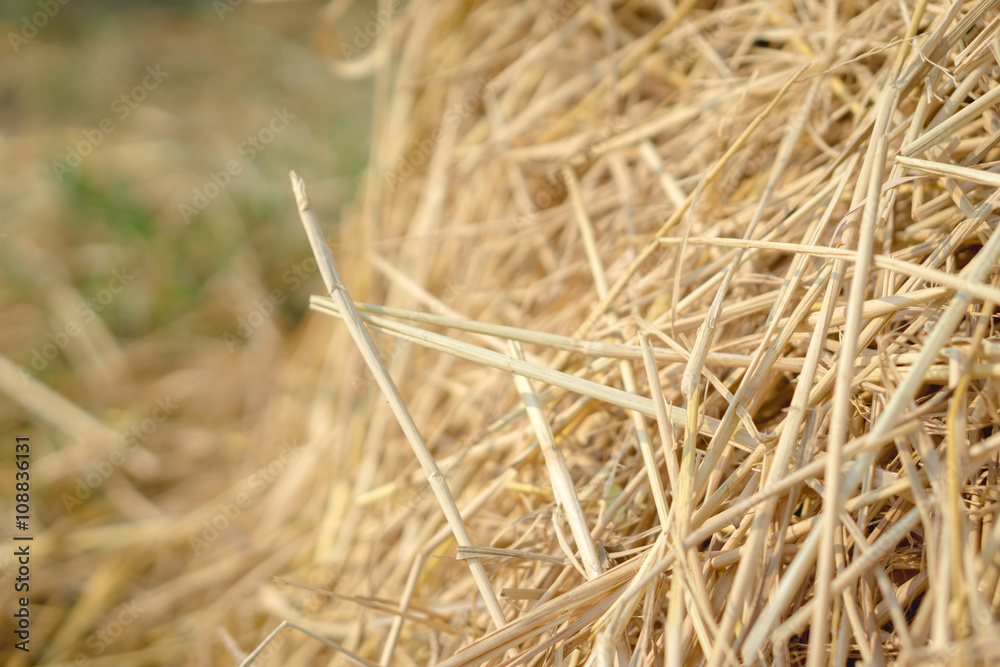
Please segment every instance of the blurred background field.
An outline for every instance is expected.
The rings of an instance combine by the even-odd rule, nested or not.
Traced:
[[[70,3],[14,55],[6,38],[2,77],[4,243],[0,247],[8,286],[19,288],[4,295],[17,316],[5,318],[7,353],[23,364],[45,335],[45,287],[49,277],[85,297],[94,298],[114,268],[127,268],[136,278],[100,315],[115,336],[129,341],[157,332],[218,339],[242,313],[244,284],[254,280],[277,285],[284,271],[307,256],[286,182],[289,164],[313,176],[317,200],[333,211],[351,196],[365,160],[368,88],[334,81],[311,44],[319,3],[246,4],[218,17],[207,3],[197,10],[167,3]],[[197,191],[215,193],[212,176],[236,159],[242,171],[203,208],[188,216],[182,205],[197,209]],[[260,151],[246,141],[267,128],[276,108],[294,116]],[[306,291],[291,296],[274,323],[284,329],[303,313]],[[51,383],[67,370],[64,358],[53,360],[40,377]],[[67,171],[54,165],[94,144],[93,152]],[[4,34],[19,27],[17,7],[5,3]],[[134,90],[149,81],[147,66],[163,73],[142,101]],[[112,132],[100,131],[105,120],[113,122]],[[35,3],[21,3],[26,14]]]
[[[0,339],[9,372],[0,403],[1,469],[5,480],[13,478],[12,438],[26,434],[32,441],[33,627],[30,656],[12,649],[10,614],[1,621],[0,662],[8,665],[103,659],[149,643],[149,639],[127,630],[123,636],[96,635],[137,592],[182,576],[169,571],[172,551],[191,551],[185,540],[159,542],[143,531],[180,520],[276,455],[282,445],[251,434],[272,389],[277,362],[320,283],[296,212],[287,172],[293,167],[309,180],[316,206],[334,215],[351,199],[367,157],[371,86],[337,80],[321,58],[338,33],[318,30],[321,2],[88,2],[60,3],[48,18],[39,2],[3,2],[0,11]],[[12,607],[13,548],[0,555],[0,594],[5,612]],[[36,394],[41,382],[94,417],[78,419],[52,396]],[[180,654],[151,658],[157,664],[187,663]],[[121,531],[132,530],[140,543],[120,545]],[[12,509],[13,491],[4,484],[3,505]],[[110,659],[113,665],[143,662],[135,657]],[[350,11],[363,18],[369,8],[356,2]],[[8,546],[11,530],[6,520],[2,534]],[[227,181],[226,164],[238,165]]]

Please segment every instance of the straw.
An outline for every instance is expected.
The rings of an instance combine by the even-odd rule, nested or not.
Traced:
[[[314,294],[302,320],[293,297],[231,352],[219,340],[185,340],[207,366],[155,374],[157,343],[74,339],[45,373],[27,373],[32,347],[0,356],[0,391],[46,430],[37,439],[40,508],[70,508],[31,547],[48,576],[32,579],[41,601],[76,600],[60,619],[37,615],[41,664],[150,662],[316,664],[609,666],[994,664],[1000,652],[1000,325],[994,304],[1000,303],[1000,131],[996,2],[738,4],[714,3],[381,0],[374,14],[331,2],[316,25],[317,45],[337,76],[375,75],[369,160],[353,203],[335,209],[293,177],[300,214],[328,294]],[[123,451],[155,398],[176,391],[189,407]],[[144,611],[100,657],[86,647],[135,595]],[[111,406],[91,397],[128,372],[153,393]],[[62,330],[68,285],[42,289],[48,326]],[[277,287],[240,271],[233,283],[259,304]],[[347,63],[337,47],[347,36],[372,40],[372,50]],[[27,259],[38,249],[13,235],[3,241]],[[318,277],[295,274],[302,299]],[[119,471],[88,487],[106,461]],[[89,246],[65,266],[77,267],[99,249]],[[324,239],[315,215],[330,219]]]
[[[343,314],[349,330],[387,399],[417,458],[460,546],[467,547],[473,546],[464,523],[446,482],[433,457],[427,449],[390,375],[381,360],[375,347],[341,280],[334,261],[314,215],[302,181],[295,173],[291,172],[291,179],[300,215],[327,289]],[[477,558],[468,558],[468,563],[477,586],[497,627],[502,627],[506,620],[485,571]]]

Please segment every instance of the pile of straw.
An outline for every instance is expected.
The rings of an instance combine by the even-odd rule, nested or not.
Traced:
[[[381,664],[481,665],[832,664],[978,664],[999,658],[998,385],[1000,343],[995,326],[1000,119],[996,113],[1000,20],[991,1],[946,4],[904,3],[752,4],[415,2],[400,11],[370,57],[376,72],[376,131],[368,179],[357,212],[345,219],[335,241],[347,292],[331,281],[335,299],[313,298],[313,308],[369,327],[378,342],[367,350],[371,375],[338,346],[330,353],[330,374],[371,378],[338,399],[358,404],[346,430],[355,486],[344,517],[326,515],[321,525],[339,524],[333,549],[342,594],[367,595],[378,608],[348,636],[354,647]],[[420,431],[407,434],[425,469],[421,473],[377,391],[387,368]],[[386,397],[404,426],[410,418],[385,382]],[[352,614],[350,602],[336,601],[319,614]]]
[[[329,6],[322,34],[333,68],[347,76],[375,75],[372,163],[355,206],[341,216],[311,205],[297,180],[300,210],[332,297],[321,296],[268,387],[253,384],[253,349],[245,354],[247,392],[264,416],[230,427],[208,466],[205,440],[179,442],[171,454],[190,465],[169,492],[141,486],[144,448],[128,463],[139,490],[158,503],[141,504],[132,486],[108,484],[108,502],[133,519],[111,522],[95,503],[65,536],[37,543],[39,552],[71,554],[62,579],[87,566],[93,573],[65,621],[42,610],[38,630],[53,637],[41,663],[86,655],[87,664],[249,664],[474,665],[995,664],[1000,655],[1000,494],[998,256],[1000,19],[993,0],[945,3],[801,3],[416,0],[384,3],[354,32],[338,24],[344,1]],[[66,403],[57,408],[100,438],[118,438]],[[112,615],[125,628],[97,650],[92,642]],[[59,397],[29,382],[38,411]],[[136,615],[117,611],[135,594]]]

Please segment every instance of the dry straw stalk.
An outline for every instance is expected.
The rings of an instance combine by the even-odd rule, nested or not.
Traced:
[[[384,457],[345,506],[382,536],[376,553],[347,531],[337,561],[342,572],[364,573],[378,594],[332,598],[324,613],[343,619],[353,598],[373,614],[343,635],[345,649],[380,664],[537,665],[926,664],[989,664],[1000,656],[1000,493],[998,261],[1000,21],[994,1],[792,5],[685,2],[669,12],[659,3],[418,2],[400,9],[378,41],[374,155],[359,206],[341,221],[339,246],[364,302],[350,300],[307,208],[299,204],[333,298],[313,297],[312,308],[346,323],[430,481],[439,507],[425,504],[413,468],[393,453],[402,440],[379,425]],[[334,401],[360,401],[352,419],[381,414],[343,379]],[[432,634],[445,621],[454,632]],[[354,365],[337,357],[341,374]]]

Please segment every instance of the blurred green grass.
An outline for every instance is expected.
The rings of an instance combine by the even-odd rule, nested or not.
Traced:
[[[289,389],[278,381],[291,365],[278,362],[309,348],[296,339],[311,295],[322,290],[287,175],[292,168],[303,177],[325,229],[336,235],[338,213],[352,201],[367,159],[371,97],[370,84],[344,82],[332,74],[321,49],[341,27],[317,19],[325,1],[261,3],[232,1],[232,10],[220,16],[211,2],[14,1],[0,3],[0,311],[0,351],[20,369],[22,381],[7,382],[0,406],[0,432],[28,436],[32,443],[34,530],[39,543],[56,546],[33,555],[38,584],[32,586],[33,641],[46,664],[87,661],[134,665],[132,655],[155,641],[149,631],[133,626],[105,652],[88,644],[105,617],[146,590],[174,591],[175,580],[204,565],[173,547],[120,558],[110,540],[83,550],[70,546],[75,538],[106,526],[124,527],[123,536],[151,513],[177,524],[212,505],[218,494],[273,457],[259,425],[285,414],[270,408],[272,395]],[[141,621],[156,632],[191,637],[183,613],[202,603],[187,594],[160,617]],[[148,422],[161,402],[175,407],[142,436],[142,452],[133,452],[116,437]],[[116,453],[127,458],[86,488],[83,505],[71,510],[64,494],[80,494],[80,482]],[[0,645],[0,665],[28,664],[8,643]],[[88,596],[106,575],[117,582],[97,604]],[[0,452],[0,473],[12,480],[12,448]],[[57,9],[25,33],[42,4]],[[0,587],[0,607],[10,609],[11,585]],[[277,441],[294,436],[295,424],[280,424]],[[11,572],[8,561],[0,557],[0,582]],[[47,392],[51,389],[82,409],[82,413]],[[0,488],[0,505],[12,499]]]
[[[38,274],[53,273],[87,299],[101,289],[111,269],[126,266],[138,276],[100,315],[115,336],[132,340],[163,329],[177,335],[222,336],[246,308],[223,283],[254,281],[264,290],[287,289],[280,278],[310,254],[297,220],[287,174],[293,168],[305,177],[319,209],[331,216],[351,199],[367,156],[369,87],[334,79],[311,46],[320,3],[239,4],[220,19],[211,3],[124,2],[68,3],[57,10],[28,42],[13,45],[8,35],[21,31],[24,20],[41,10],[37,1],[5,3],[0,11],[0,32],[7,36],[0,68],[0,118],[3,122],[3,169],[15,179],[0,191],[5,234],[0,251],[10,281],[0,297],[8,306],[19,301],[25,311],[40,310],[14,331],[7,353],[20,364],[54,319],[38,296],[47,283]],[[305,312],[309,291],[319,286],[315,275],[281,302],[274,323],[287,332]],[[241,164],[241,171],[187,223],[181,206],[191,203],[233,159]],[[264,131],[277,108],[296,117],[250,160],[238,151],[248,138]],[[167,74],[137,101],[129,97],[147,78],[150,67]],[[90,144],[93,149],[69,172],[55,163],[68,164]]]

